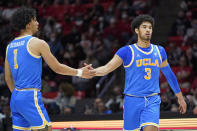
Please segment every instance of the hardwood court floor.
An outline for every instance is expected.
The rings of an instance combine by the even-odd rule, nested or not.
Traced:
[[[90,131],[97,130],[115,130],[113,131],[121,130],[123,125],[123,120],[106,120],[102,121],[79,121],[61,122],[52,122],[52,128],[55,129],[59,129],[73,127],[77,129]],[[197,118],[186,118],[182,119],[160,119],[160,123],[159,128],[163,130],[166,129],[174,129],[191,130],[197,130]]]

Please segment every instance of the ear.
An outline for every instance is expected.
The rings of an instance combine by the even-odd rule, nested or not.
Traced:
[[[30,24],[29,23],[26,25],[26,29],[29,29],[30,28]]]
[[[138,34],[139,33],[139,29],[137,28],[135,28],[135,33]]]

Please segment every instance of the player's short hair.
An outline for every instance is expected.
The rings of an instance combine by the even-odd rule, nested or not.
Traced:
[[[140,15],[138,16],[132,21],[131,26],[133,32],[135,32],[135,28],[138,28],[139,30],[140,25],[144,22],[150,22],[153,28],[155,23],[155,22],[153,17],[149,15]]]
[[[30,8],[23,7],[18,9],[17,9],[12,16],[11,21],[11,23],[13,27],[16,31],[22,31],[20,30],[25,29],[27,24],[31,22],[32,19],[36,17],[36,11],[34,9]]]

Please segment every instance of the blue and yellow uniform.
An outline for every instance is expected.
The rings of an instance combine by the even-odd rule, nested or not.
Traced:
[[[159,121],[159,113],[161,100],[159,95],[157,94],[160,93],[159,82],[160,67],[161,63],[167,59],[167,57],[165,51],[162,47],[152,44],[147,48],[141,48],[136,44],[131,44],[133,45],[128,45],[121,48],[117,51],[116,55],[117,55],[123,60],[123,64],[125,69],[125,87],[124,92],[125,96],[124,101],[124,130],[127,131],[135,130],[137,131],[143,129],[145,125],[146,126],[149,125],[153,125],[158,127]]]
[[[50,125],[50,120],[48,116],[47,112],[42,101],[42,96],[40,91],[41,87],[42,62],[42,60],[41,56],[37,56],[31,53],[31,52],[28,47],[28,45],[30,41],[33,37],[29,35],[27,35],[27,36],[15,38],[8,46],[7,48],[6,57],[8,61],[10,69],[12,73],[12,76],[14,80],[15,88],[12,93],[10,105],[12,114],[13,126],[14,131],[21,130],[41,129],[45,127],[46,125]]]

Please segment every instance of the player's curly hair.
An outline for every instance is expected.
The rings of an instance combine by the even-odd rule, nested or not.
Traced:
[[[11,20],[11,24],[16,31],[22,31],[20,30],[25,29],[27,24],[31,22],[32,19],[36,17],[36,11],[34,9],[30,8],[23,7],[18,9],[17,9],[12,16]]]
[[[140,15],[138,16],[132,21],[131,26],[133,32],[135,32],[135,28],[138,28],[139,30],[139,26],[144,22],[149,22],[153,25],[151,26],[154,27],[155,21],[153,17],[149,15]]]

